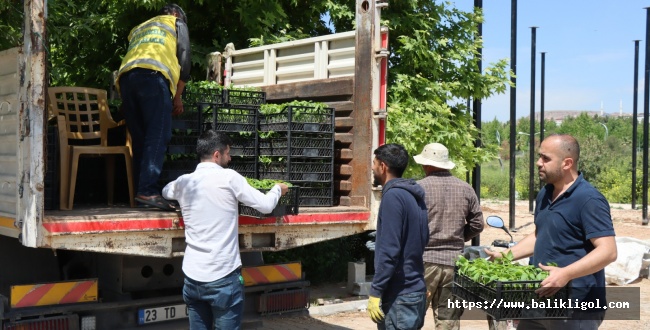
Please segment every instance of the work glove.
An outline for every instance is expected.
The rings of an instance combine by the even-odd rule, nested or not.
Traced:
[[[382,323],[384,320],[385,315],[384,314],[381,308],[381,298],[377,297],[369,296],[368,305],[367,310],[369,315],[373,322],[378,323]]]
[[[369,232],[368,237],[372,239],[366,242],[366,246],[369,250],[374,252],[376,243],[374,239],[375,239],[376,235],[376,231],[374,231],[370,233]]]

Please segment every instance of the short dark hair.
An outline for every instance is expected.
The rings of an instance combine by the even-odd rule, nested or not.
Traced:
[[[198,155],[201,160],[205,160],[211,158],[214,152],[218,151],[222,153],[233,143],[229,136],[224,133],[213,131],[215,130],[208,130],[203,132],[198,139],[197,144],[196,150]]]
[[[552,134],[548,137],[554,137],[560,139],[560,150],[565,158],[572,158],[575,164],[578,164],[580,156],[580,147],[578,141],[572,136],[568,134]]]
[[[178,14],[179,18],[186,24],[187,24],[187,19],[186,15],[183,10],[180,6],[174,3],[168,3],[160,10],[160,14],[163,15],[171,15]]]
[[[374,154],[378,160],[384,163],[388,166],[388,171],[397,177],[401,177],[405,170],[408,165],[409,157],[408,153],[402,145],[398,144],[390,143],[392,144],[386,144],[379,147],[374,151]]]

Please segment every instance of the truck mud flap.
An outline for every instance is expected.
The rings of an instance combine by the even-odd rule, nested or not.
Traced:
[[[260,314],[265,315],[299,311],[309,308],[310,304],[310,293],[309,288],[299,288],[297,289],[290,289],[263,293],[258,296],[257,305],[257,310]]]
[[[49,317],[41,317],[33,319],[28,319],[16,321],[9,321],[5,323],[2,323],[2,330],[27,330],[36,329],[59,330],[79,330],[79,317],[75,314],[68,315]]]

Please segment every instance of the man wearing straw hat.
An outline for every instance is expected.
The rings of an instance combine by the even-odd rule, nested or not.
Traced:
[[[470,185],[452,175],[450,171],[455,165],[449,158],[448,148],[439,143],[432,143],[425,146],[422,152],[414,157],[415,162],[421,165],[427,177],[417,182],[425,191],[425,201],[428,211],[429,241],[423,256],[425,270],[424,274],[428,292],[427,307],[431,305],[436,326],[436,329],[460,329],[460,318],[463,312],[463,308],[449,308],[447,304],[448,299],[454,300],[451,294],[451,287],[453,280],[455,259],[463,253],[464,243],[481,233],[484,225],[483,217],[478,198]]]

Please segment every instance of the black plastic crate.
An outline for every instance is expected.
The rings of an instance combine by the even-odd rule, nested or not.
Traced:
[[[185,106],[184,104],[185,111],[181,114],[177,116],[172,116],[172,133],[176,135],[199,135],[201,128],[201,124],[203,116],[201,112],[190,106]]]
[[[229,162],[228,168],[232,169],[240,174],[245,177],[252,178],[257,178],[258,164],[254,157],[239,157],[235,158],[232,158],[230,164]]]
[[[225,104],[234,105],[253,105],[258,106],[262,104],[266,103],[266,93],[261,91],[254,91],[231,89],[223,89],[223,99]]]
[[[239,203],[239,214],[247,216],[260,218],[273,217],[288,215],[294,215],[298,214],[299,208],[299,199],[301,190],[300,187],[294,186],[288,188],[287,195],[281,196],[276,207],[274,209],[270,214],[263,214],[253,208]],[[267,193],[270,189],[258,189],[263,193]]]
[[[273,179],[290,181],[290,182],[301,185],[302,182],[331,182],[333,179],[333,163],[330,161],[313,161],[309,162],[295,161],[272,162],[274,163],[260,165],[259,174],[261,179]]]
[[[203,121],[204,116],[202,112],[196,107],[191,104],[184,104],[184,112],[177,116],[172,116],[171,125],[172,130],[172,134],[177,135],[199,135],[202,131],[201,125]]]
[[[261,115],[260,122],[260,131],[270,131],[283,132],[288,131],[310,133],[334,133],[335,122],[334,119],[334,108],[322,108],[302,106],[287,106],[282,112],[275,114]]]
[[[196,120],[190,119],[176,119],[172,118],[171,125],[172,130],[173,134],[180,135],[180,134],[187,135],[195,135],[200,134],[201,128],[201,123],[197,118]]]
[[[212,129],[225,132],[252,132],[257,133],[258,117],[258,107],[251,108],[238,106],[230,106],[226,107],[218,106],[212,110]]]
[[[299,206],[334,206],[333,183],[325,183],[327,184],[320,183],[308,184],[300,183],[300,191]]]
[[[171,155],[189,155],[191,154],[196,155],[196,148],[197,144],[198,136],[184,136],[172,136],[168,145],[167,153]]]
[[[571,315],[571,309],[567,308],[537,308],[517,307],[511,306],[506,309],[503,305],[504,302],[524,302],[525,306],[530,306],[531,301],[540,299],[535,290],[539,288],[541,281],[495,281],[493,286],[489,286],[478,283],[469,278],[458,273],[458,268],[455,268],[454,280],[452,288],[452,294],[468,302],[480,303],[487,307],[481,309],[496,320],[519,319],[568,319]],[[550,298],[566,302],[570,297],[570,284],[568,284]],[[545,302],[547,298],[541,298]]]
[[[230,148],[230,157],[253,157],[256,159],[258,154],[257,151],[257,140],[255,136],[250,136],[235,134],[229,134],[232,141]]]
[[[179,159],[181,160],[164,161],[163,168],[159,179],[159,183],[163,185],[175,180],[180,176],[186,174],[194,172],[199,161],[195,159]]]
[[[184,91],[182,98],[184,105],[189,105],[193,106],[200,105],[209,105],[224,104],[223,89],[219,88],[214,89],[202,88],[191,92],[187,90]]]
[[[199,89],[193,92],[186,91],[183,95],[183,100],[188,103],[194,104],[215,105],[249,105],[258,106],[266,102],[266,93],[261,91],[252,91],[233,89]]]
[[[289,156],[296,157],[319,158],[324,158],[333,157],[334,153],[334,145],[333,134],[320,134],[313,136],[290,136],[276,138],[264,139],[260,139],[260,156]]]

